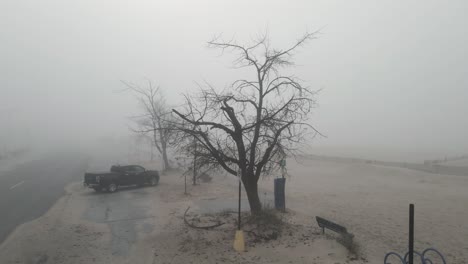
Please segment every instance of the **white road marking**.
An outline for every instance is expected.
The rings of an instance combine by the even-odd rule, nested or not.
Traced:
[[[23,181],[20,182],[10,187],[10,191],[11,190],[23,184],[25,182]]]

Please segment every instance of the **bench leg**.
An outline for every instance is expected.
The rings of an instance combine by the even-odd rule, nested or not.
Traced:
[[[353,236],[349,234],[343,234],[342,237],[343,244],[346,248],[350,250],[352,248],[353,242]]]

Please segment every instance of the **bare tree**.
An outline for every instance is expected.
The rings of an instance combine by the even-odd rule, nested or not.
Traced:
[[[186,170],[184,175],[192,174],[192,184],[196,186],[198,178],[213,170],[215,168],[212,166],[207,166],[208,164],[204,161],[203,156],[206,152],[203,147],[197,139],[189,133],[184,133],[185,130],[192,130],[196,129],[196,125],[186,122],[183,119],[182,122],[174,123],[174,131],[177,135],[177,139],[178,139],[175,143],[176,148],[178,153],[185,157],[192,160],[189,165],[187,162],[185,168]],[[191,114],[191,119],[195,118],[195,115]],[[200,157],[201,159],[199,163]]]
[[[159,87],[155,87],[149,80],[148,85],[143,88],[137,85],[125,82],[123,82],[127,87],[130,90],[135,93],[143,109],[143,114],[133,118],[139,127],[136,129],[131,129],[135,132],[144,134],[151,133],[153,144],[161,155],[163,159],[164,169],[169,169],[171,168],[168,157],[168,147],[173,144],[174,139],[173,128],[173,116]]]
[[[217,91],[208,83],[201,88],[200,94],[194,96],[186,97],[186,106],[182,109],[173,109],[184,125],[179,126],[180,130],[196,139],[202,147],[198,149],[197,163],[198,167],[220,167],[233,175],[240,175],[246,191],[252,213],[257,213],[261,211],[262,207],[258,194],[258,181],[261,175],[267,175],[272,172],[279,169],[278,161],[286,155],[294,154],[298,149],[298,144],[305,142],[306,137],[320,133],[308,123],[309,114],[315,105],[314,97],[315,93],[302,85],[299,79],[292,75],[281,74],[283,69],[293,65],[293,56],[296,49],[315,37],[317,32],[305,34],[288,49],[280,50],[271,48],[268,35],[264,35],[256,40],[249,46],[239,44],[233,40],[226,41],[216,38],[209,42],[209,47],[232,52],[237,56],[233,63],[236,68],[250,68],[255,77],[251,79],[241,79],[234,81],[230,87],[221,91]]]

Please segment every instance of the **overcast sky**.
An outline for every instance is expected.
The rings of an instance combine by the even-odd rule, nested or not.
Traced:
[[[333,1],[329,0],[319,1],[143,1],[91,0],[87,1],[43,0],[39,1],[3,0],[0,4],[0,147],[14,145],[20,142],[49,144],[84,143],[101,136],[120,136],[128,134],[129,116],[138,113],[138,107],[132,94],[119,92],[123,87],[119,80],[143,83],[146,77],[163,88],[169,101],[175,104],[180,100],[180,94],[196,89],[195,82],[207,80],[222,88],[232,82],[236,73],[230,67],[230,57],[219,57],[218,53],[207,48],[205,43],[220,32],[229,38],[234,36],[241,42],[268,28],[274,47],[286,48],[307,30],[312,31],[322,28],[319,38],[300,49],[296,57],[297,66],[293,71],[313,89],[323,89],[318,97],[319,107],[315,110],[311,122],[329,138],[314,141],[317,147],[357,146],[401,149],[407,151],[430,151],[448,154],[468,153],[468,31],[468,1]]]

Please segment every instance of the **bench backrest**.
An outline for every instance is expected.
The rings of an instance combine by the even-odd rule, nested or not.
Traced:
[[[332,222],[323,218],[316,216],[317,224],[318,222],[319,227],[324,228],[326,228],[336,232],[339,233],[347,234],[348,233],[346,228],[338,224]]]

